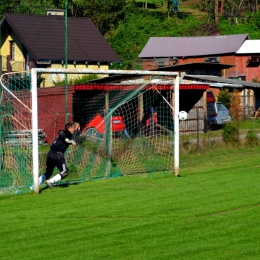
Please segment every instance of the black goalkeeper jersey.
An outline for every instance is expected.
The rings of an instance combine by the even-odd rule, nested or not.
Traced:
[[[60,130],[58,134],[58,136],[54,141],[50,148],[52,150],[58,151],[64,153],[70,144],[65,141],[65,140],[67,137],[70,141],[72,138],[72,133],[66,130]]]

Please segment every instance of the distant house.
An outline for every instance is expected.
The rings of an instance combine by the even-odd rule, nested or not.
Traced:
[[[61,15],[50,15],[52,12],[48,15],[43,16],[16,14],[5,14],[1,22],[1,31],[2,43],[1,47],[2,63],[2,72],[18,72],[28,70],[35,67],[46,68],[64,68],[65,64],[65,51],[66,47],[65,40],[65,17]],[[68,68],[76,68],[107,69],[110,62],[121,61],[119,57],[93,23],[89,18],[81,18],[69,17],[67,24],[67,44],[68,42],[67,54]],[[51,82],[62,80],[62,75],[49,75],[50,78],[46,75],[42,86],[51,85]]]
[[[210,75],[230,77],[234,78],[240,76],[237,67],[236,53],[245,41],[249,39],[249,34],[239,34],[237,35],[211,36],[191,37],[151,37],[139,55],[139,57],[142,61],[143,69],[153,69],[169,67],[173,69],[175,68],[180,71],[184,71],[189,74],[200,75]]]
[[[250,40],[249,34],[237,34],[235,35],[207,36],[191,37],[151,37],[139,55],[143,69],[148,70],[179,71],[182,76],[182,82],[191,82],[189,83],[204,82],[214,88],[228,88],[232,91],[235,88],[241,92],[241,117],[247,116],[247,109],[257,110],[260,106],[260,84],[252,81],[260,81],[260,40]]]
[[[200,75],[223,76],[227,78],[239,79],[251,82],[258,76],[258,81],[260,77],[260,40],[250,40],[248,34],[238,34],[236,35],[210,36],[190,37],[151,37],[139,55],[139,57],[142,61],[142,65],[143,69],[157,69],[182,71],[192,75]]]
[[[213,88],[221,88],[240,89],[241,93],[241,107],[251,107],[256,110],[260,105],[260,84],[251,81],[260,80],[260,40],[250,40],[249,34],[238,34],[236,35],[208,36],[192,37],[151,37],[139,55],[143,69],[148,70],[178,71],[183,73],[183,82],[199,82],[210,83]]]

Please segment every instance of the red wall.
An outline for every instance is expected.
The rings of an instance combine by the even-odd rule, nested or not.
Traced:
[[[237,72],[241,75],[246,75],[246,81],[252,82],[257,76],[257,79],[259,82],[260,78],[260,63],[256,62],[247,62],[250,60],[251,56],[237,56],[236,58],[236,62]]]
[[[233,77],[246,76],[246,81],[251,82],[257,77],[258,80],[260,80],[260,62],[258,63],[251,63],[247,61],[252,57],[249,55],[243,55],[237,56],[234,54],[228,54],[226,55],[211,55],[214,56],[219,56],[220,58],[220,64],[225,64],[234,65],[234,66],[228,69],[226,69],[222,71],[224,77],[231,78]],[[190,63],[194,63],[199,62],[203,63],[205,59],[204,57],[184,57],[182,60],[180,57],[178,64],[179,65]],[[153,59],[149,60],[144,60],[143,63],[143,69],[156,69],[157,67]]]
[[[55,138],[56,138],[58,131],[64,129],[66,122],[65,87],[50,87],[46,88],[38,88],[38,128],[43,130],[47,135],[45,139],[48,143],[52,143]],[[68,122],[73,121],[73,114],[72,105],[74,90],[74,86],[70,86],[68,89],[68,109],[69,113]]]

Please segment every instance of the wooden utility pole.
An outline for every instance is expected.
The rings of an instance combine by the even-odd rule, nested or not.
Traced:
[[[218,24],[218,12],[219,14],[218,9],[218,0],[215,0],[215,22],[217,26]]]
[[[143,8],[147,9],[148,5],[147,1],[148,3],[148,0],[144,0],[143,3]]]
[[[221,2],[220,11],[221,15],[223,15],[224,11],[224,0],[219,1]]]

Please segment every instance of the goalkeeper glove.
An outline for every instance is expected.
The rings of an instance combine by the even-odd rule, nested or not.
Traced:
[[[65,141],[70,144],[75,145],[76,145],[76,142],[74,140],[70,140],[67,138],[66,137]]]

